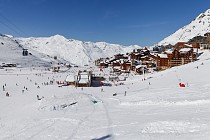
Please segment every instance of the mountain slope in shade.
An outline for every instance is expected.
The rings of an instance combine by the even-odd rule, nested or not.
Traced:
[[[210,10],[209,8],[206,12],[202,13],[194,20],[189,24],[176,31],[175,33],[166,38],[157,44],[160,45],[166,45],[171,44],[173,45],[177,43],[178,42],[186,42],[193,38],[193,37],[202,35],[202,37],[205,33],[210,32]]]
[[[17,38],[17,40],[21,45],[30,50],[38,52],[46,55],[53,56],[51,57],[56,56],[76,65],[88,65],[94,62],[94,60],[99,59],[97,58],[111,57],[116,54],[121,53],[125,53],[130,52],[135,48],[140,48],[142,47],[136,45],[127,47],[116,44],[112,44],[104,42],[95,42],[97,43],[89,42],[85,42],[72,39],[67,39],[64,37],[60,35],[56,35],[54,36],[49,37],[29,38]]]
[[[24,47],[19,44],[12,36],[4,35],[0,35],[0,65],[5,63],[6,64],[10,63],[15,64],[22,67],[37,66],[50,66],[50,62],[54,60],[52,59],[51,59],[45,55],[39,54],[35,52],[32,52],[32,55],[28,55],[27,57],[22,55],[22,51]]]

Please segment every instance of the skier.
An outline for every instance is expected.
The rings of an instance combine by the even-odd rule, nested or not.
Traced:
[[[126,92],[127,93],[125,90],[124,96],[126,96]]]
[[[117,94],[118,93],[114,93],[113,96],[116,96]]]
[[[9,93],[7,91],[6,96],[9,97]]]
[[[37,95],[37,100],[40,100],[39,95]]]

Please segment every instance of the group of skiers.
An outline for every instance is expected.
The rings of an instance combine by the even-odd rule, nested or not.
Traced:
[[[3,91],[6,91],[6,83],[3,85]],[[6,92],[6,96],[9,97],[9,93],[7,92]]]

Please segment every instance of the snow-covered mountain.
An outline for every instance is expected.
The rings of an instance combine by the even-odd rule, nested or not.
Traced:
[[[206,12],[202,13],[194,20],[189,24],[185,26],[178,30],[174,33],[157,44],[160,45],[166,45],[171,44],[173,45],[177,43],[178,42],[186,42],[193,38],[193,37],[202,35],[202,37],[205,33],[210,32],[210,10],[209,8]]]
[[[35,51],[52,57],[56,56],[76,65],[82,65],[91,64],[95,60],[102,57],[110,57],[116,54],[121,53],[125,53],[130,52],[135,48],[140,48],[142,47],[136,45],[130,46],[127,47],[116,44],[112,44],[104,42],[95,42],[97,43],[89,42],[85,42],[77,40],[72,39],[68,39],[60,35],[56,35],[49,37],[45,37],[33,38],[35,37],[27,38],[15,38],[18,42],[19,43],[30,51]]]
[[[14,63],[22,65],[20,66],[25,66],[29,64],[38,66],[43,65],[48,65],[54,61],[54,56],[57,56],[57,61],[67,62],[71,64],[79,65],[83,66],[84,65],[89,65],[93,64],[94,60],[100,58],[111,57],[116,54],[121,53],[125,53],[130,52],[134,49],[141,48],[140,46],[136,45],[128,46],[124,46],[116,44],[112,44],[104,42],[95,42],[97,43],[89,42],[85,42],[77,40],[72,39],[68,39],[60,35],[56,35],[49,37],[40,37],[36,38],[32,37],[28,38],[17,38],[10,35],[0,35],[0,50],[1,48],[0,56],[0,63]],[[32,55],[26,57],[22,56],[22,50],[23,48],[28,50]]]
[[[0,35],[0,66],[2,63],[9,64],[7,63],[17,64],[17,65],[22,67],[35,66],[50,66],[50,62],[54,61],[45,55],[41,54],[39,54],[35,52],[31,53],[34,55],[28,55],[27,57],[22,55],[22,51],[24,47],[19,44],[12,36],[4,35]]]

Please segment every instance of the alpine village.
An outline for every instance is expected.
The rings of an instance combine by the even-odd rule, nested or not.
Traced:
[[[117,54],[110,58],[101,58],[95,61],[95,65],[101,68],[105,68],[109,67],[113,68],[113,71],[120,74],[123,73],[129,73],[132,71],[136,74],[141,74],[148,73],[154,71],[160,71],[168,69],[172,67],[177,66],[183,65],[188,63],[196,61],[198,56],[199,56],[198,49],[210,49],[210,33],[207,33],[203,35],[205,36],[197,36],[193,38],[187,42],[178,42],[174,45],[160,46],[156,46],[151,50],[145,47],[144,49],[134,49],[133,52],[125,54]]]

